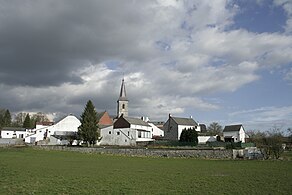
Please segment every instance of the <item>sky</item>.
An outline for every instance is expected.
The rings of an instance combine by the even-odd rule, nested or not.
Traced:
[[[218,122],[222,125],[243,124],[245,129],[266,131],[275,128],[286,129],[292,126],[292,0],[214,0],[210,1],[192,0],[122,0],[118,1],[108,0],[48,0],[44,1],[26,0],[0,0],[0,108],[8,109],[14,114],[21,112],[44,112],[54,119],[72,113],[78,117],[82,114],[87,101],[92,99],[97,111],[106,111],[115,116],[121,81],[124,77],[129,101],[129,116],[136,117],[146,116],[155,121],[166,121],[169,114],[179,117],[193,117],[196,121],[207,125],[213,122]]]

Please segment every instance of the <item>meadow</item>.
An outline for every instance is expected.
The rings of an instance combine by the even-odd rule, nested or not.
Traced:
[[[177,158],[132,157],[95,154],[86,154],[74,152],[54,151],[39,150],[32,148],[0,148],[0,194],[292,194],[292,161],[258,161],[236,160],[212,160]]]

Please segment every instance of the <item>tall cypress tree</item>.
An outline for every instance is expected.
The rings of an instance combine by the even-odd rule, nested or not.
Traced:
[[[83,113],[82,112],[81,119],[81,124],[78,129],[78,134],[81,139],[89,145],[94,145],[99,135],[98,131],[97,118],[97,114],[95,110],[95,108],[91,100],[90,99],[87,103]]]

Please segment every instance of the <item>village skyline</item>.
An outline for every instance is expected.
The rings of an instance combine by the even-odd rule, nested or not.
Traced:
[[[114,1],[70,1],[70,5],[64,1],[49,1],[44,2],[24,1],[26,2],[0,1],[0,84],[0,108],[9,109],[12,114],[23,112],[42,112],[55,119],[72,113],[79,118],[87,101],[92,100],[98,112],[106,110],[112,115],[116,115],[116,110],[121,81],[124,77],[129,101],[129,116],[136,117],[146,116],[155,121],[166,121],[169,113],[179,117],[193,117],[196,121],[207,125],[213,122],[219,122],[222,126],[230,124],[244,124],[246,130],[257,130],[266,131],[276,126],[284,130],[292,126],[292,57],[292,2],[276,0],[243,1],[239,0],[209,2],[195,1],[126,1],[118,3]]]

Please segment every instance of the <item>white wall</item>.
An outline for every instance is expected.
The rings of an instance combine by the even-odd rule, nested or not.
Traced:
[[[153,141],[151,138],[151,127],[138,125],[131,125],[131,128],[120,128],[114,129],[113,126],[101,129],[100,135],[101,139],[98,144],[99,145],[109,145],[128,146],[135,146],[137,141],[139,142],[144,141]],[[141,132],[139,135],[139,131]],[[141,135],[141,137],[138,136]]]
[[[241,127],[239,133],[239,140],[243,143],[245,143],[245,136],[246,138],[245,134],[246,135],[242,126]]]
[[[198,143],[201,144],[206,144],[206,142],[215,142],[216,140],[216,136],[198,136]]]
[[[164,137],[164,131],[156,126],[152,123],[148,123],[151,127],[151,137],[155,136]]]
[[[32,143],[32,140],[37,141],[43,140],[44,138],[45,133],[47,132],[47,137],[49,137],[55,133],[57,131],[63,131],[76,132],[78,131],[78,127],[81,125],[80,121],[76,117],[72,115],[69,115],[54,125],[50,126],[42,127],[44,128],[36,129],[34,130],[34,134],[26,137],[25,140],[26,143]]]
[[[136,145],[136,131],[135,129],[127,128],[113,129],[113,126],[109,126],[111,127],[104,128],[99,131],[101,131],[100,134],[101,139],[98,144],[99,145],[111,145],[128,146],[132,146]]]
[[[17,131],[5,130],[1,130],[1,138],[24,138],[29,135],[29,132],[27,131]]]

